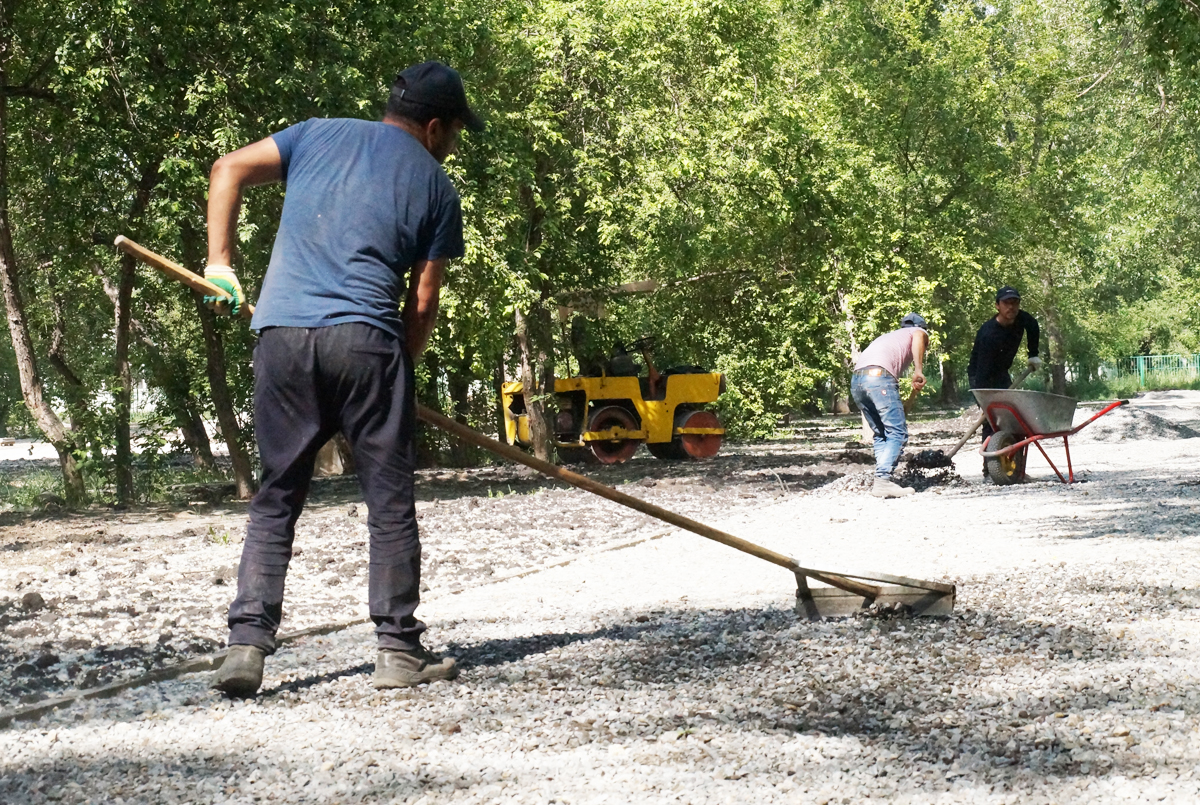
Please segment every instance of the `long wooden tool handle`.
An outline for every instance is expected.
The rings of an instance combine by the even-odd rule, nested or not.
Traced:
[[[793,571],[800,571],[814,579],[858,595],[874,598],[880,593],[878,588],[836,575],[801,567],[795,559],[750,542],[632,496],[587,477],[529,455],[523,451],[490,438],[444,415],[418,404],[417,411],[418,418],[462,440],[510,460],[530,467],[543,474],[641,512],[655,518]]]
[[[874,599],[880,595],[880,588],[836,575],[803,567],[794,559],[626,494],[606,485],[529,455],[518,449],[485,436],[450,418],[418,404],[417,413],[420,419],[462,440],[518,463],[528,466],[543,474],[598,495],[666,522],[780,566],[851,593]],[[223,295],[221,290],[194,273],[120,235],[114,245],[201,293]],[[252,313],[253,306],[245,303],[242,308]]]
[[[981,412],[970,429],[950,451],[946,455],[947,458],[952,458],[976,432],[986,419],[986,412]],[[1013,390],[1022,384],[1032,371],[1032,368],[1026,368],[1013,382],[1008,389]]]
[[[116,248],[159,270],[171,278],[184,284],[203,295],[227,296],[226,292],[201,276],[123,236],[118,236],[114,242]],[[250,318],[254,312],[254,305],[245,302],[241,307],[239,313],[242,318]]]

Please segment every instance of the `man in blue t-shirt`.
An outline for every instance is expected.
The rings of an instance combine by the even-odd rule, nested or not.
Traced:
[[[213,686],[233,695],[252,696],[261,685],[265,657],[274,651],[295,527],[307,494],[318,450],[339,430],[348,439],[369,513],[369,605],[379,644],[374,683],[378,688],[405,687],[458,675],[453,658],[440,658],[420,645],[425,625],[416,619],[421,555],[413,490],[416,415],[413,366],[433,331],[447,261],[464,255],[460,198],[440,165],[456,148],[460,129],[482,130],[483,124],[469,108],[460,76],[446,65],[430,61],[401,71],[393,84],[384,120],[311,119],[220,158],[211,171],[208,211],[209,253],[205,276],[226,293],[205,300],[218,311],[236,314],[245,299],[231,264],[241,193],[248,186],[285,181],[284,208],[252,326],[261,333],[254,354],[255,433],[262,465],[262,485],[251,504],[235,599],[229,610],[229,652]]]

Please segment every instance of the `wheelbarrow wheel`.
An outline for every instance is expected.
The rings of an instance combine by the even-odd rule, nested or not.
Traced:
[[[985,468],[990,479],[997,485],[1008,485],[1018,483],[1024,480],[1026,471],[1027,447],[1010,454],[1003,456],[989,457],[985,459]],[[998,431],[992,435],[987,444],[987,451],[1001,450],[1022,440],[1017,435],[1007,431]]]

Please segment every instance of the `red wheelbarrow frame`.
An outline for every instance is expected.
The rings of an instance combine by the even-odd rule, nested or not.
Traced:
[[[981,449],[980,454],[985,458],[1007,456],[1024,449],[1030,444],[1036,446],[1058,477],[1062,483],[1074,483],[1073,469],[1069,448],[1069,438],[1100,417],[1121,406],[1129,404],[1129,400],[1117,400],[1110,404],[1075,428],[1068,430],[1042,434],[1033,433],[1033,430],[1011,404],[1002,402],[994,402],[987,405],[986,414],[993,430],[997,430],[998,423],[992,412],[998,408],[1010,412],[1026,434],[1032,434],[1023,440],[996,451],[987,451],[986,448],[990,442],[991,435]],[[1063,476],[1039,442],[1049,438],[1063,438],[1068,466],[1068,478]]]

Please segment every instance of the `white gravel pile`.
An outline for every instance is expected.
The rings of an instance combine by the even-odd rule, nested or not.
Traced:
[[[531,538],[548,525],[535,510],[565,511],[569,493],[514,496],[530,504],[510,522],[493,498],[456,512],[455,536],[427,554],[442,561],[423,609],[432,648],[452,650],[465,668],[461,680],[397,694],[378,694],[369,685],[374,646],[367,626],[299,641],[270,658],[263,694],[251,702],[230,702],[207,691],[205,676],[193,675],[76,707],[0,733],[0,801],[7,802],[620,802],[908,803],[1195,802],[1200,796],[1200,617],[1200,473],[1195,464],[1200,440],[1080,445],[1072,452],[1086,482],[1064,487],[1032,456],[1029,484],[1004,489],[972,483],[885,502],[854,492],[773,491],[736,508],[731,497],[714,524],[823,568],[864,567],[960,583],[955,616],[942,620],[860,617],[830,622],[798,621],[791,609],[794,586],[786,571],[679,532],[618,551],[593,553],[565,566],[449,595],[449,554],[470,551],[472,531],[488,528]],[[978,455],[957,458],[958,472],[973,482],[978,476]],[[316,589],[302,581],[288,593],[295,607]],[[697,507],[721,490],[691,485]],[[337,585],[363,593],[356,574]],[[501,575],[508,560],[498,555],[492,570]]]
[[[1074,439],[1083,442],[1107,442],[1188,439],[1200,437],[1200,392],[1184,391],[1149,392],[1131,400],[1130,404],[1111,411],[1083,429]],[[1078,425],[1096,413],[1096,406],[1080,407],[1076,414],[1074,424]]]

